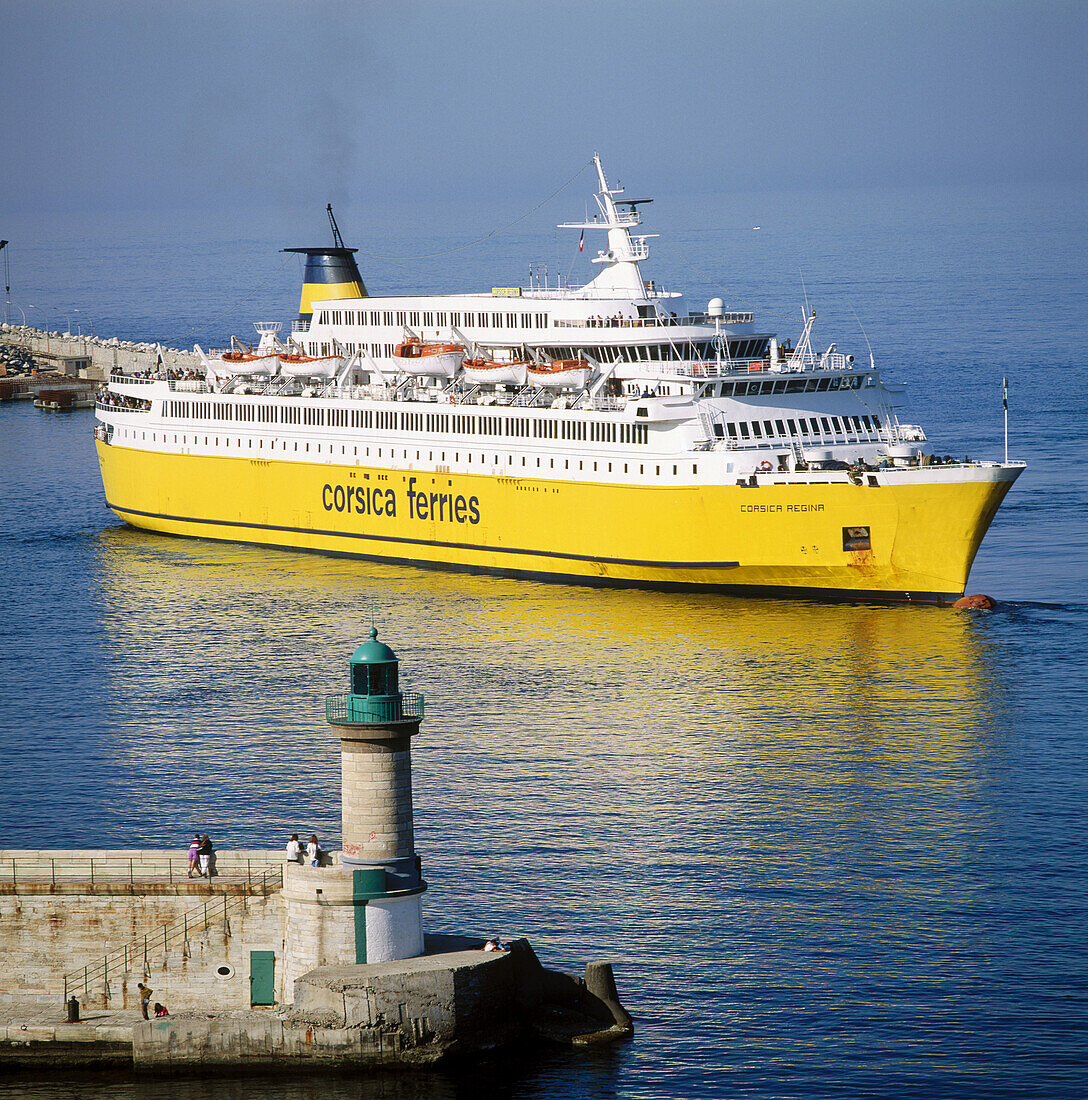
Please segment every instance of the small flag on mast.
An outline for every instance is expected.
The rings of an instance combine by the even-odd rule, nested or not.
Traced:
[[[584,230],[581,231],[579,242],[579,250],[580,254],[583,250],[584,240]]]

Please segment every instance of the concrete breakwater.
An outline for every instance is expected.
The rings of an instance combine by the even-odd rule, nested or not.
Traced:
[[[13,325],[0,323],[0,343],[24,349],[33,359],[38,369],[95,381],[106,381],[112,371],[121,370],[129,373],[154,369],[158,363],[159,347],[153,344],[122,341],[116,337],[105,338],[44,331],[23,325]],[[164,347],[160,350],[167,369],[187,370],[200,368],[200,361],[194,352]]]
[[[414,958],[359,966],[322,967],[296,981],[292,1007],[275,1013],[193,1014],[141,1023],[133,1029],[133,1064],[140,1069],[167,1071],[198,1065],[254,1069],[436,1064],[532,1038],[575,1045],[602,1043],[631,1034],[630,1018],[617,1004],[610,966],[591,963],[583,980],[543,968],[527,940],[514,941],[503,951],[487,952],[466,936],[429,937],[428,953]]]
[[[252,1068],[361,1065],[430,1064],[528,1038],[579,1045],[631,1035],[631,1019],[619,1005],[610,966],[590,963],[584,978],[547,970],[524,939],[487,951],[482,937],[429,935],[418,957],[363,965],[315,967],[289,982],[291,942],[321,939],[322,915],[292,908],[283,881],[298,876],[316,895],[341,872],[336,859],[327,857],[319,868],[285,864],[279,851],[219,851],[212,879],[189,878],[186,860],[173,852],[133,851],[0,851],[0,946],[7,964],[0,970],[0,1065],[51,1067],[118,1065],[168,1072],[192,1065]],[[142,1021],[139,982],[151,987],[153,1000],[167,1006],[170,1016]],[[78,1003],[79,1020],[70,1020],[71,1001]]]

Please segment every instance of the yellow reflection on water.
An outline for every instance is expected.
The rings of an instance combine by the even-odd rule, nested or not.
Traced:
[[[864,743],[868,752],[927,759],[944,752],[971,753],[974,736],[987,724],[993,684],[976,624],[967,614],[932,608],[887,608],[561,586],[182,539],[114,527],[99,535],[102,615],[113,642],[112,665],[119,685],[150,664],[174,685],[209,675],[262,689],[288,666],[289,698],[264,700],[282,722],[298,723],[297,701],[344,689],[348,657],[373,621],[400,656],[405,680],[428,695],[429,716],[435,724],[484,736],[517,726],[520,738],[623,738],[624,752],[680,752],[753,743],[795,759]]]

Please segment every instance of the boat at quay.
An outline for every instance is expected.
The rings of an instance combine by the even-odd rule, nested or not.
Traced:
[[[203,353],[203,377],[114,374],[97,403],[96,444],[108,507],[130,525],[159,532],[456,569],[602,585],[711,589],[789,597],[948,603],[962,596],[976,552],[1004,496],[1025,467],[1022,461],[956,461],[938,454],[921,427],[898,419],[903,390],[884,380],[875,363],[815,345],[815,313],[805,316],[796,345],[757,328],[753,313],[727,310],[718,297],[696,312],[644,274],[651,235],[637,233],[645,203],[611,187],[595,154],[597,214],[559,228],[604,235],[595,277],[585,285],[496,286],[479,294],[370,297],[331,212],[332,247],[287,249],[307,257],[299,316],[281,341],[279,324],[259,323],[257,345]]]

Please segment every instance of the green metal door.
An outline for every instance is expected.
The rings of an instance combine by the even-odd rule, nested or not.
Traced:
[[[352,899],[355,905],[355,963],[366,963],[366,903],[375,898],[385,898],[385,870],[380,867],[365,867],[351,872]]]
[[[385,896],[386,890],[386,877],[384,869],[380,868],[353,869],[353,887],[354,921],[356,956],[355,960],[357,964],[366,964],[368,960],[366,942],[366,904],[368,900]]]
[[[251,1005],[271,1005],[275,1003],[274,992],[274,968],[275,954],[271,951],[250,951],[250,971]]]

